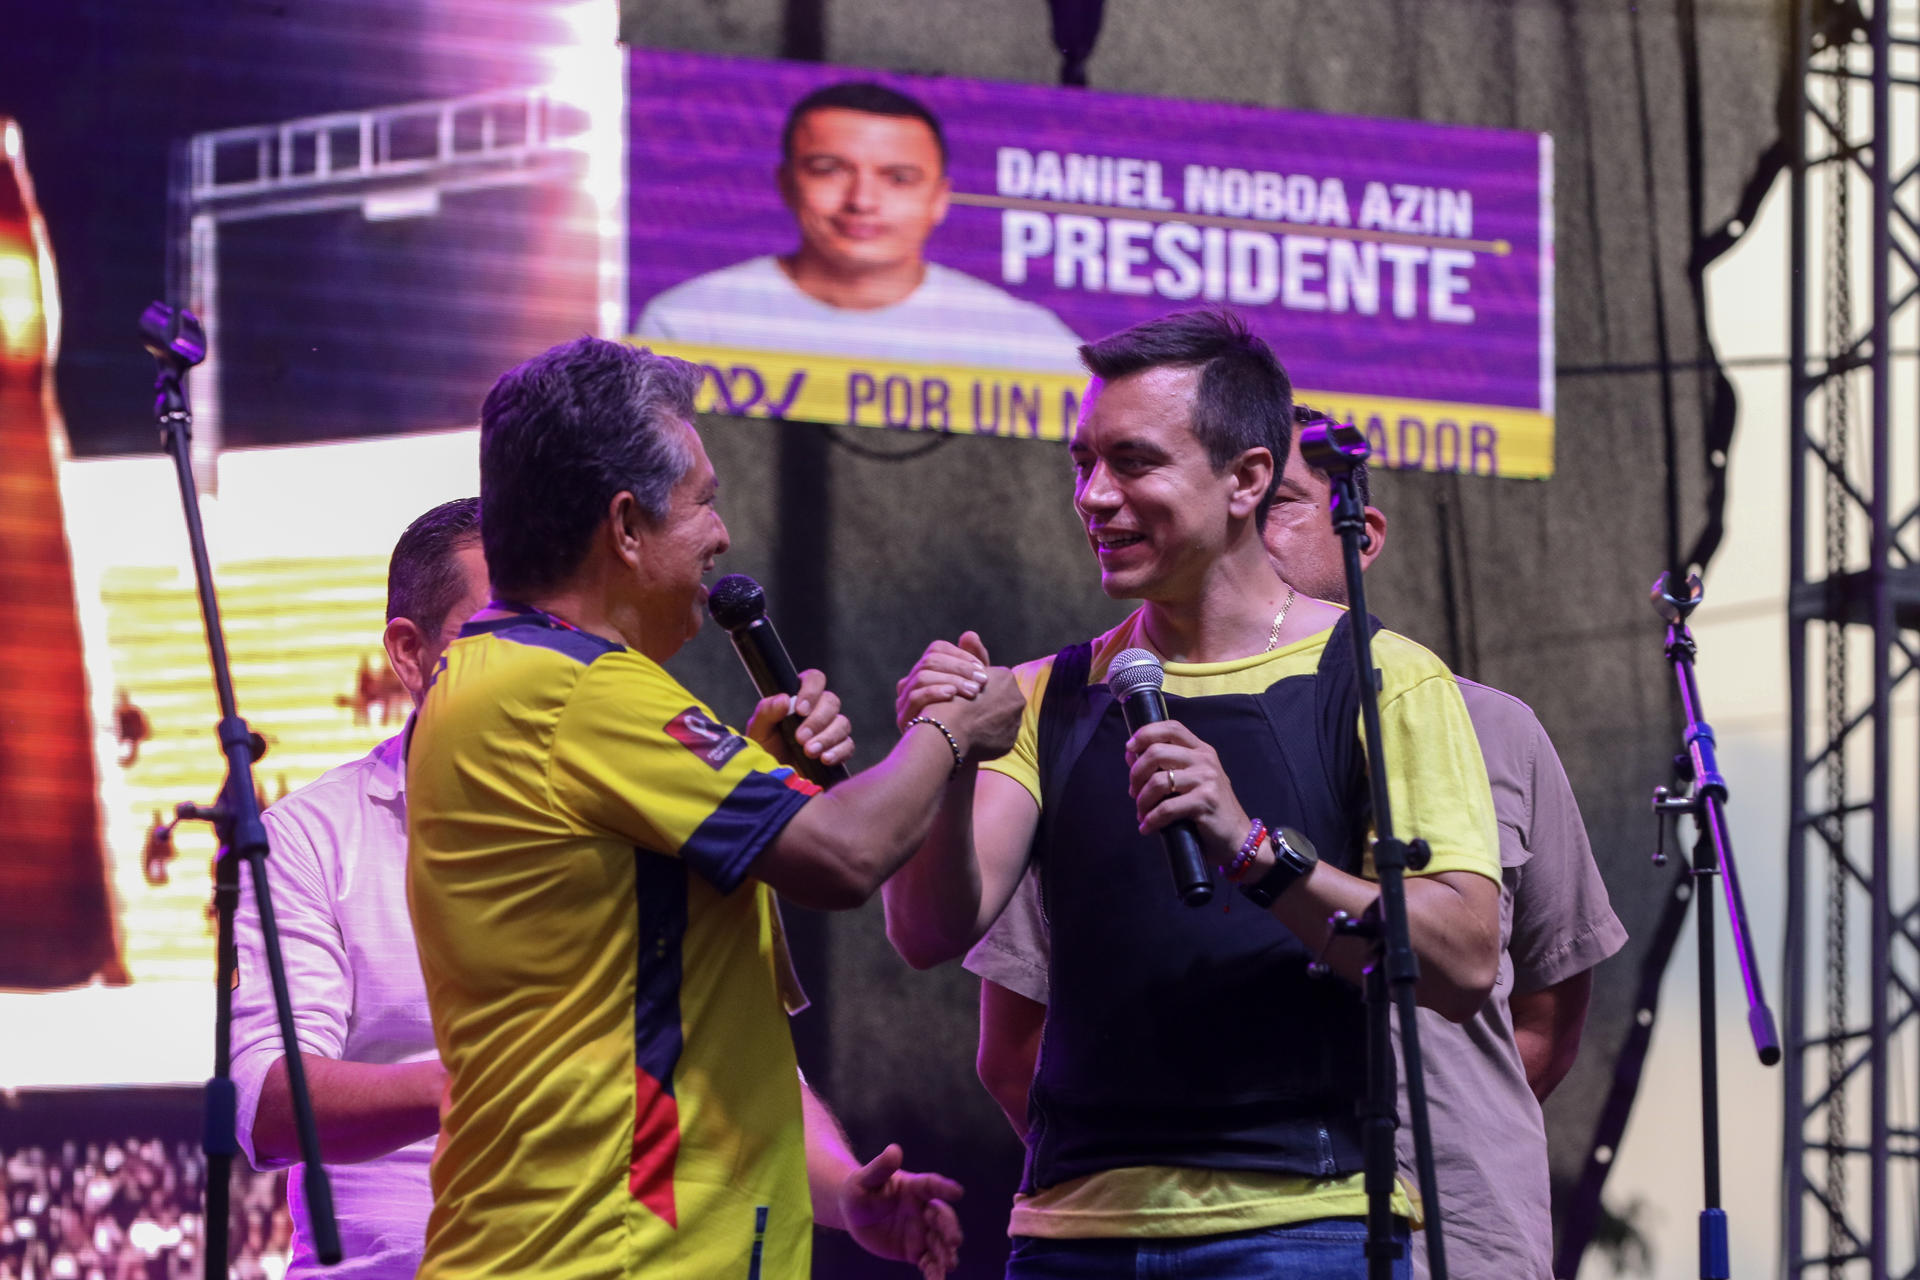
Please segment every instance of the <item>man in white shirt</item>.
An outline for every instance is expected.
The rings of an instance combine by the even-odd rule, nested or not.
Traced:
[[[892,89],[872,83],[839,83],[818,89],[795,104],[787,120],[776,182],[800,232],[800,246],[785,255],[757,257],[701,276],[658,294],[645,306],[635,330],[638,337],[737,349],[859,357],[946,367],[978,367],[1079,374],[1078,337],[1050,311],[958,271],[925,261],[924,244],[949,211],[948,149],[939,122],[921,102]]]
[[[410,1280],[418,1269],[433,1199],[429,1178],[446,1075],[436,1049],[406,894],[407,824],[402,734],[280,800],[263,815],[273,853],[267,863],[305,1073],[333,1191],[344,1256],[338,1267],[321,1268],[312,1238],[288,1080],[252,885],[245,882],[234,926],[240,961],[231,1038],[238,1143],[255,1168],[291,1166],[287,1194],[294,1226],[288,1277]],[[817,1223],[847,1230],[869,1253],[915,1263],[929,1280],[938,1280],[952,1265],[961,1239],[957,1217],[948,1203],[962,1188],[938,1174],[903,1173],[897,1144],[861,1167],[830,1110],[803,1084],[809,1178]],[[444,503],[418,518],[399,539],[390,562],[385,646],[395,674],[417,706],[460,626],[490,600],[477,498]],[[829,764],[851,752],[844,720],[819,735]]]
[[[436,1052],[405,894],[406,818],[402,737],[396,736],[279,801],[263,815],[272,850],[268,865],[304,1067],[333,1187],[345,1259],[322,1274],[314,1250],[299,1167],[289,1177],[289,1203],[296,1224],[289,1276],[411,1277],[416,1270],[432,1201],[428,1178],[445,1075]],[[385,646],[396,675],[417,703],[447,643],[488,598],[475,498],[438,506],[415,521],[398,542],[390,563]],[[256,1169],[285,1166],[299,1157],[287,1075],[261,939],[257,903],[249,880],[235,918],[240,980],[233,1002],[232,1071],[238,1091],[236,1136]]]

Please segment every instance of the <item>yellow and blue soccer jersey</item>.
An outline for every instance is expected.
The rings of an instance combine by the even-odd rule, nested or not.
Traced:
[[[469,624],[448,651],[411,732],[408,769],[409,895],[438,1047],[449,1077],[422,1277],[806,1277],[812,1225],[797,1074],[781,989],[785,958],[772,891],[747,877],[757,857],[816,789],[719,721],[656,663],[531,609]]]

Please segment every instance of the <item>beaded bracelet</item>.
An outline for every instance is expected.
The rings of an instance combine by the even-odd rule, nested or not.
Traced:
[[[1254,861],[1261,845],[1267,835],[1267,831],[1261,819],[1254,817],[1251,829],[1231,862],[1221,870],[1229,881],[1236,881]]]
[[[947,727],[938,719],[922,714],[910,720],[905,727],[909,729],[914,725],[925,724],[932,726],[944,737],[953,754],[955,763],[949,777],[959,772],[965,763],[965,757],[955,737]]]

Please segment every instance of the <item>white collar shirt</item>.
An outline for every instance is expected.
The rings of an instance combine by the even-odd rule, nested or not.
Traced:
[[[355,1062],[390,1064],[434,1057],[436,1052],[418,955],[406,900],[407,827],[401,738],[397,736],[280,800],[264,814],[271,850],[267,871],[301,1050],[308,1054]],[[432,1200],[428,1174],[434,1143],[430,1137],[374,1161],[328,1166],[344,1252],[340,1266],[322,1269],[314,1253],[300,1165],[289,1170],[288,1197],[294,1228],[289,1280],[310,1276],[357,1280],[413,1276],[419,1265]],[[235,926],[239,965],[231,1035],[232,1071],[238,1094],[236,1125],[241,1148],[258,1169],[251,1133],[267,1069],[283,1055],[252,885],[244,886]]]

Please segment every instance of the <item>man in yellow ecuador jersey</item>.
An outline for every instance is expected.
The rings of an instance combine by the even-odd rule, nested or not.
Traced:
[[[695,368],[623,345],[583,337],[505,373],[484,402],[481,432],[482,538],[494,599],[447,649],[409,741],[409,894],[438,1050],[449,1074],[422,1277],[807,1277],[813,1222],[848,1228],[870,1249],[944,1275],[958,1240],[946,1179],[901,1173],[896,1147],[860,1169],[822,1115],[805,1111],[787,1024],[787,961],[773,891],[816,909],[859,906],[926,836],[950,773],[1009,749],[1023,704],[1010,672],[995,672],[976,698],[908,731],[883,762],[823,794],[779,758],[781,719],[799,716],[798,748],[831,765],[852,753],[848,724],[819,672],[805,672],[798,695],[762,700],[743,735],[729,728],[661,667],[701,625],[707,572],[729,543],[715,504],[718,483],[691,422]]]

